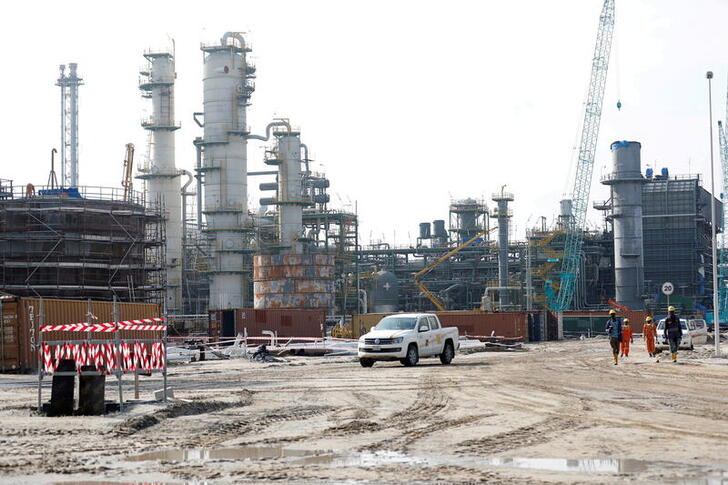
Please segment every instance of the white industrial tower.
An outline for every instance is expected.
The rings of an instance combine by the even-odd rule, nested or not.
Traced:
[[[245,255],[250,253],[249,240],[252,231],[247,204],[247,139],[249,132],[246,122],[246,110],[254,88],[253,80],[255,68],[247,63],[246,56],[250,50],[240,33],[226,32],[218,43],[200,46],[204,56],[203,86],[204,90],[204,138],[197,142],[203,153],[202,165],[198,170],[204,178],[204,214],[206,218],[206,229],[211,241],[209,304],[211,310],[242,308],[245,302],[250,270],[245,264]]]
[[[143,54],[147,62],[147,67],[141,70],[140,88],[143,97],[152,99],[152,115],[142,121],[142,125],[151,135],[151,150],[149,164],[141,169],[142,174],[137,177],[146,180],[148,196],[151,202],[160,204],[164,207],[165,223],[166,247],[165,269],[166,273],[166,308],[168,313],[181,313],[183,309],[182,300],[182,268],[183,264],[182,231],[182,197],[179,177],[182,172],[175,167],[175,131],[181,127],[174,119],[174,85],[176,76],[174,55],[170,52],[165,51],[155,52],[149,51]]]
[[[60,75],[56,84],[61,90],[61,186],[68,187],[74,187],[78,186],[79,175],[78,170],[78,87],[83,84],[83,80],[77,76],[77,63],[69,63],[69,72],[66,76],[66,65],[60,65]]]

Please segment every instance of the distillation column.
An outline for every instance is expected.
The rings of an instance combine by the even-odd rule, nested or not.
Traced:
[[[240,33],[226,32],[217,44],[201,46],[204,55],[204,138],[199,144],[203,147],[203,161],[200,170],[204,175],[204,213],[211,242],[210,283],[210,310],[242,308],[246,302],[246,293],[250,272],[245,263],[245,255],[250,253],[248,239],[252,230],[247,208],[247,137],[246,110],[254,87],[251,80],[255,69],[247,64],[246,55],[250,51]]]
[[[143,97],[152,99],[152,115],[142,121],[142,126],[151,133],[152,152],[149,165],[138,178],[146,180],[149,201],[154,204],[158,204],[163,208],[166,243],[165,270],[166,274],[166,293],[165,300],[167,312],[174,314],[183,312],[182,297],[182,266],[183,260],[182,249],[182,203],[180,183],[180,173],[175,164],[175,132],[180,126],[175,122],[174,107],[175,59],[170,52],[147,52],[143,55],[148,62],[146,70],[141,71],[140,89]]]
[[[601,183],[611,186],[612,202],[612,215],[614,234],[615,276],[616,301],[632,310],[640,310],[644,308],[642,297],[644,279],[642,216],[642,186],[646,181],[641,174],[640,152],[641,146],[639,142],[620,141],[612,143],[613,172],[605,177]]]
[[[61,186],[68,187],[77,187],[79,182],[78,157],[78,87],[83,84],[83,79],[78,77],[76,63],[69,63],[69,73],[65,74],[66,65],[60,65],[60,75],[56,85],[61,87]]]
[[[295,132],[274,132],[277,139],[277,154],[279,161],[278,199],[277,199],[279,222],[279,243],[286,252],[297,254],[302,252],[302,246],[299,240],[302,236],[303,226],[303,207],[311,204],[311,201],[304,197],[302,184],[301,157],[301,143],[299,134]]]
[[[508,257],[509,223],[512,215],[508,207],[508,203],[514,200],[513,194],[503,191],[492,194],[492,200],[497,203],[497,211],[496,215],[498,222],[498,260],[499,282],[499,298],[500,308],[508,306],[509,300],[507,287],[509,282],[508,273]]]

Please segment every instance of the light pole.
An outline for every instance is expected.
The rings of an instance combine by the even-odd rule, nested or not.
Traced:
[[[711,226],[712,232],[712,262],[713,284],[713,313],[715,352],[715,357],[720,357],[720,320],[719,309],[718,286],[718,266],[717,261],[718,257],[717,244],[717,227],[716,209],[714,201],[715,195],[715,178],[714,165],[713,132],[712,105],[712,84],[713,72],[709,71],[705,74],[708,81],[709,109],[710,156],[711,184],[711,216],[712,222]]]

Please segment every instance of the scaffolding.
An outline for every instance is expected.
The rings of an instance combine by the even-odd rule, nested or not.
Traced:
[[[574,308],[579,309],[590,309],[607,308],[609,299],[614,297],[613,246],[612,233],[604,231],[584,231],[582,235],[582,254],[579,265],[580,269],[574,288]],[[566,233],[562,224],[554,228],[548,228],[544,226],[527,230],[529,268],[534,307],[539,309],[550,308],[559,291],[561,282],[561,269]]]
[[[702,187],[699,175],[688,175],[672,177],[662,175],[649,179],[642,190],[645,282],[645,293],[649,300],[656,303],[665,298],[659,290],[664,282],[672,282],[676,290],[670,300],[689,311],[704,311],[712,306],[712,283],[711,214],[710,201],[721,204]],[[723,227],[722,206],[717,209],[719,233]]]
[[[142,193],[135,192],[125,201],[124,189],[86,186],[77,188],[35,187],[30,185],[22,188],[10,186],[7,197],[0,199],[0,290],[20,296],[63,298],[131,301],[159,303],[165,283],[163,268],[165,241],[161,208],[147,205]]]

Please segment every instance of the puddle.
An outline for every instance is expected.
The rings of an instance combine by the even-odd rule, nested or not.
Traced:
[[[121,481],[123,482],[115,481],[65,481],[61,482],[51,482],[50,485],[187,485],[191,482],[168,482],[146,481]]]
[[[323,464],[333,462],[336,457],[331,452],[311,450],[299,450],[273,446],[267,447],[243,446],[244,447],[214,448],[166,449],[127,457],[126,461],[136,462],[143,461],[197,461],[220,460],[255,460],[291,458],[304,463],[318,463]]]
[[[352,454],[344,457],[340,457],[333,460],[334,464],[340,466],[351,466],[368,467],[390,465],[425,465],[429,464],[428,460],[422,458],[409,455],[401,452],[393,451],[378,451],[370,452],[366,451]]]
[[[166,449],[130,456],[125,459],[129,462],[154,461],[176,461],[245,460],[287,459],[300,464],[330,464],[336,466],[344,466],[367,467],[403,464],[425,465],[429,462],[423,458],[414,457],[400,452],[392,451],[357,452],[344,455],[336,454],[331,451],[315,450],[303,450],[291,449],[279,446],[258,447],[254,446],[244,446],[240,447],[214,448]]]
[[[550,458],[495,458],[486,459],[486,463],[492,465],[497,466],[565,472],[598,473],[637,473],[645,471],[655,463],[632,459],[572,459]]]
[[[528,469],[562,472],[589,473],[635,474],[647,471],[675,472],[677,476],[673,478],[664,477],[662,483],[680,485],[728,485],[728,471],[716,470],[712,467],[669,462],[649,461],[633,459],[573,459],[551,458],[504,458],[494,457],[485,459],[485,463],[489,465]],[[688,477],[678,478],[682,474],[686,474]]]

